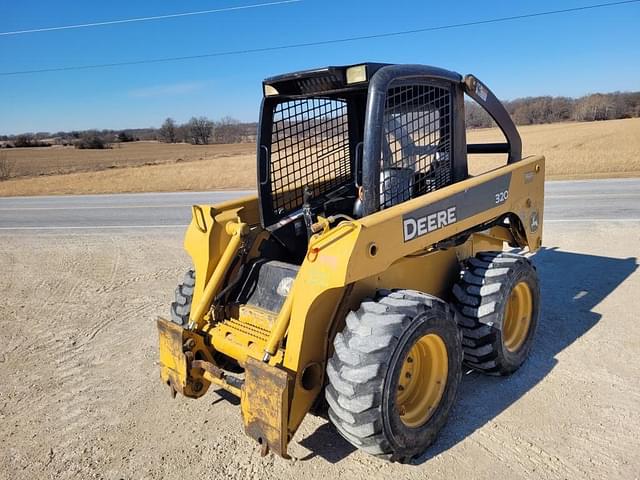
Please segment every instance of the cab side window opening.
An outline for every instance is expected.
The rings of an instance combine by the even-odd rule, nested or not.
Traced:
[[[380,208],[383,209],[427,193],[452,183],[453,177],[451,150],[452,139],[451,118],[451,95],[447,88],[428,84],[410,85],[392,85],[387,92],[383,122],[380,176]]]
[[[506,142],[506,138],[495,122],[487,112],[474,100],[465,95],[465,120],[467,143],[472,144],[501,143]],[[489,154],[468,154],[467,159],[469,175],[476,176],[494,169],[503,166],[507,163],[508,154],[504,153],[493,153]]]
[[[272,208],[278,217],[300,208],[303,203],[304,187],[308,186],[315,198],[352,181],[352,176],[349,146],[349,128],[346,101],[332,98],[311,98],[313,99],[290,100],[277,104],[273,111],[273,125],[271,139],[270,177],[272,197]]]

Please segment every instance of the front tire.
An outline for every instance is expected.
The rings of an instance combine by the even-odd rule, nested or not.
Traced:
[[[337,334],[334,342],[335,353],[326,366],[329,383],[325,393],[329,408],[329,418],[341,435],[354,446],[372,455],[395,461],[406,461],[423,452],[434,440],[445,423],[456,395],[461,376],[462,353],[458,329],[447,304],[439,299],[423,293],[409,290],[379,293],[377,299],[364,301],[357,311],[348,314],[344,331]]]

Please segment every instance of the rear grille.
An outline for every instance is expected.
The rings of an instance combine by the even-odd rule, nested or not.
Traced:
[[[296,80],[296,84],[301,94],[315,93],[328,91],[338,89],[343,86],[343,80],[334,74],[327,74],[322,76],[315,76]]]

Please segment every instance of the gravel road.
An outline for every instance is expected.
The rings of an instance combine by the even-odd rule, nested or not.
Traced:
[[[413,465],[387,464],[354,450],[322,419],[308,415],[290,447],[293,461],[271,456],[262,458],[254,442],[243,434],[237,400],[213,391],[200,400],[171,399],[158,374],[155,317],[167,314],[174,287],[190,263],[181,245],[187,205],[207,194],[171,194],[167,196],[76,197],[0,199],[0,417],[0,479],[65,478],[225,478],[311,479],[318,478],[513,478],[542,479],[553,478],[638,478],[640,467],[640,334],[638,323],[640,306],[640,180],[548,183],[544,249],[533,258],[541,277],[544,306],[531,359],[510,378],[492,378],[473,373],[465,374],[454,413],[436,443]],[[113,201],[128,208],[113,209]]]

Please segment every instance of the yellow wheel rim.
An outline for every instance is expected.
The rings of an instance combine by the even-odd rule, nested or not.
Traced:
[[[531,290],[527,283],[522,281],[516,284],[511,293],[507,302],[503,326],[503,341],[505,346],[508,351],[513,352],[517,351],[523,344],[527,337],[531,323],[533,308],[533,303]]]
[[[438,406],[443,394],[446,384],[448,372],[448,362],[447,349],[441,337],[435,334],[427,334],[420,338],[411,348],[404,360],[397,388],[396,402],[401,421],[408,427],[415,428],[426,423]]]

